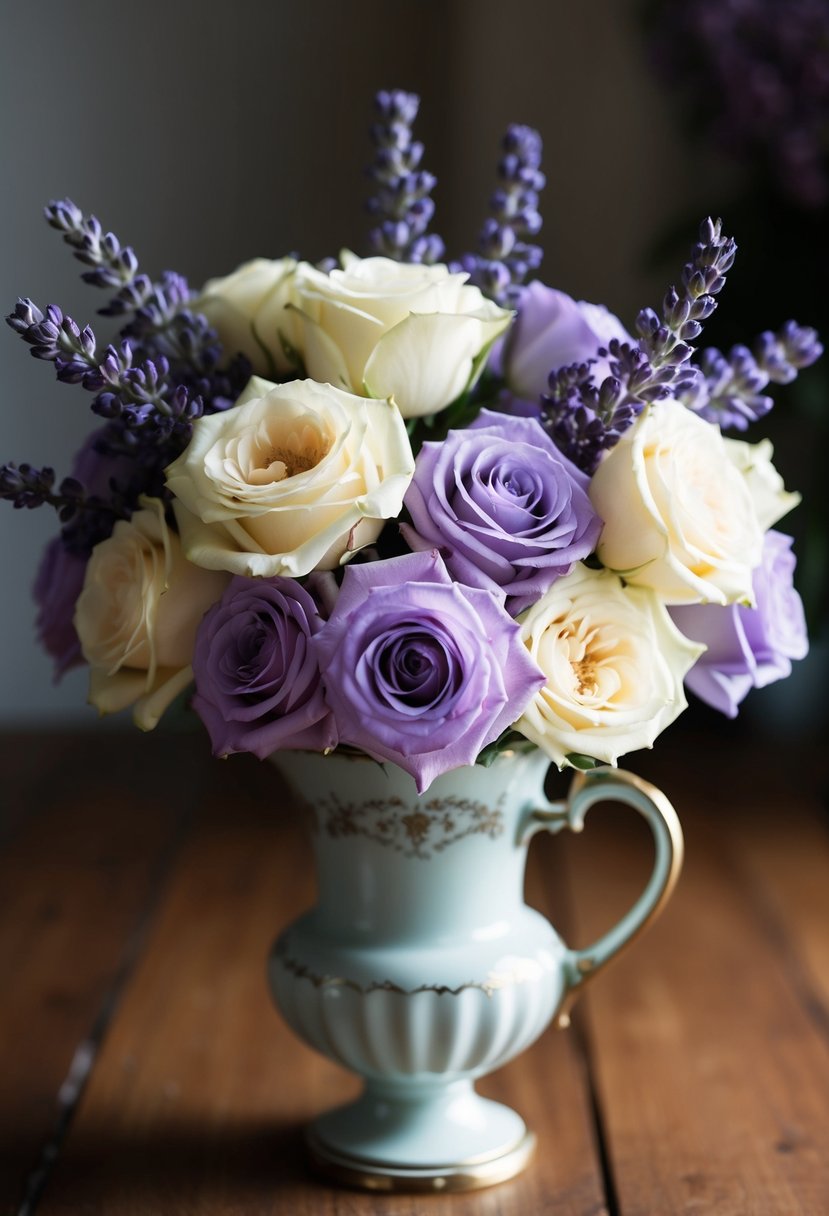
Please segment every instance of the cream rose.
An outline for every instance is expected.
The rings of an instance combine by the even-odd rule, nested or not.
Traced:
[[[397,515],[414,470],[414,458],[401,414],[392,401],[367,399],[307,379],[277,386],[255,377],[232,409],[197,419],[189,446],[166,471],[167,483],[175,497],[174,508],[187,558],[198,565],[248,576],[303,575],[315,569],[331,569],[377,538],[385,520]]]
[[[241,351],[249,359],[254,371],[273,376],[295,372],[298,366],[296,313],[288,305],[293,303],[293,282],[297,262],[291,258],[272,260],[259,258],[246,262],[228,276],[209,280],[192,304],[194,310],[203,313],[218,333],[227,357]]]
[[[373,397],[394,397],[405,419],[435,413],[451,403],[473,383],[482,368],[490,346],[508,325],[512,314],[487,300],[477,287],[466,284],[466,273],[451,273],[445,265],[406,264],[380,257],[362,259],[344,252],[343,267],[326,274],[303,262],[297,269],[295,284],[299,337],[307,372],[313,378]]]
[[[787,491],[781,476],[772,463],[773,446],[770,440],[765,439],[756,444],[725,438],[724,443],[728,454],[733,463],[744,476],[761,529],[767,530],[801,502],[800,493]]]
[[[135,724],[146,730],[153,728],[168,705],[193,679],[191,664],[197,628],[206,610],[221,597],[229,577],[198,568],[185,560],[178,537],[167,528],[163,505],[158,499],[145,499],[129,521],[118,521],[111,536],[94,547],[88,563],[83,588],[76,604],[74,623],[85,658],[90,665],[89,701],[103,714],[119,711],[133,704]]]
[[[602,460],[591,481],[589,493],[594,507],[605,523],[596,549],[601,562],[633,584],[653,588],[666,603],[753,603],[752,571],[761,561],[763,534],[746,480],[733,463],[719,429],[698,417],[674,399],[665,399],[649,407]]]
[[[618,757],[635,749],[651,747],[656,736],[686,708],[682,679],[705,648],[684,638],[670,619],[666,608],[651,590],[627,586],[610,571],[594,571],[581,564],[561,579],[519,619],[523,642],[547,680],[514,727],[545,751],[560,768],[568,765],[568,755],[585,755],[614,766]]]

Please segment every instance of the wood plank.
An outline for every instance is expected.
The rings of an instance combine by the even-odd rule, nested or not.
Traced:
[[[300,1132],[305,1120],[356,1093],[356,1081],[297,1041],[272,1008],[265,985],[264,960],[276,931],[313,899],[310,857],[275,772],[239,757],[215,768],[211,796],[182,855],[150,941],[114,1021],[38,1216],[103,1213],[107,1216],[227,1216],[231,1215],[400,1216],[424,1211],[423,1198],[368,1195],[337,1190],[308,1177]],[[490,1191],[428,1200],[432,1216],[600,1215],[606,1211],[593,1141],[590,1103],[574,1037],[550,1031],[528,1053],[488,1081],[485,1091],[516,1106],[539,1131],[543,1148],[525,1176]],[[553,867],[545,841],[532,849],[536,898],[549,906],[548,871]]]
[[[825,1014],[815,991],[809,999],[792,977],[825,956],[829,923],[817,913],[828,879],[825,847],[813,848],[822,830],[813,818],[809,798],[788,797],[783,815],[773,769],[749,751],[718,771],[714,744],[704,751],[687,750],[685,763],[677,753],[647,767],[664,771],[663,787],[677,806],[686,831],[687,862],[674,899],[660,922],[586,991],[580,1011],[591,1052],[620,1211],[626,1216],[715,1212],[720,1216],[823,1216],[829,1209],[829,1058]],[[635,893],[647,848],[646,831],[597,807],[582,839],[570,842],[570,862],[579,897],[579,944],[586,945]],[[763,797],[774,803],[776,827],[768,820],[761,851],[752,840]],[[774,921],[800,872],[803,895]],[[778,869],[777,860],[784,840],[789,859]],[[707,757],[705,766],[687,762],[694,755]]]
[[[54,775],[63,758],[71,751],[76,739],[72,734],[42,734],[12,731],[0,733],[0,769],[3,775],[2,795],[0,799],[0,844],[4,849],[22,823],[26,822],[54,797],[55,789]]]
[[[73,1094],[90,1062],[122,974],[140,945],[142,930],[187,805],[195,795],[204,747],[177,736],[143,738],[106,732],[99,735],[5,736],[2,741],[4,838],[0,866],[0,1213],[16,1213],[33,1171],[54,1151],[54,1138],[71,1109]],[[158,797],[160,779],[166,772],[165,798]]]

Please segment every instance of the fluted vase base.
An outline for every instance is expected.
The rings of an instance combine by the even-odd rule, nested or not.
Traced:
[[[317,1119],[308,1131],[308,1142],[314,1167],[339,1183],[377,1191],[440,1192],[474,1190],[505,1181],[523,1170],[535,1148],[535,1138],[519,1115],[506,1106],[479,1096],[468,1079],[446,1082],[408,1079],[399,1081],[369,1081],[360,1098]]]

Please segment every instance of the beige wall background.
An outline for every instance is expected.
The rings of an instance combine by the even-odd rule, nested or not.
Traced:
[[[133,246],[150,274],[169,266],[188,274],[194,286],[252,256],[298,252],[312,260],[348,245],[364,252],[363,168],[371,153],[366,131],[374,91],[399,86],[422,93],[420,135],[427,144],[426,164],[439,175],[437,225],[453,255],[472,245],[485,212],[501,135],[509,121],[529,122],[543,133],[548,185],[543,197],[545,259],[539,277],[581,298],[604,301],[629,322],[643,303],[657,303],[666,284],[664,273],[644,269],[654,238],[680,215],[720,211],[728,181],[705,176],[680,143],[671,113],[647,65],[635,0],[594,0],[589,4],[534,0],[282,0],[206,4],[203,0],[152,0],[130,7],[105,0],[41,0],[37,5],[0,0],[0,121],[3,172],[0,181],[0,307],[5,316],[19,294],[61,305],[80,323],[91,320],[104,297],[78,280],[80,267],[40,217],[47,200],[68,195]],[[75,672],[55,689],[50,664],[34,642],[31,586],[41,548],[57,527],[51,511],[18,512],[0,503],[0,721],[62,720],[93,725],[96,716],[84,706],[85,676]],[[61,476],[93,421],[83,389],[56,385],[49,365],[35,363],[11,330],[0,328],[0,459],[52,464]]]

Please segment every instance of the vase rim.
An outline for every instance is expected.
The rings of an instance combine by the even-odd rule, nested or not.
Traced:
[[[395,765],[395,761],[385,758],[379,760],[367,753],[356,750],[342,750],[335,748],[328,751],[315,751],[314,749],[284,748],[269,754],[267,758],[271,763],[278,763],[281,756],[317,756],[321,758],[360,763],[370,762],[382,766],[388,764]],[[510,759],[522,756],[534,756],[542,751],[536,744],[527,749],[508,748],[499,753],[491,762],[489,766],[472,764],[459,766],[446,772],[458,771],[458,768],[480,767],[485,768],[497,763],[503,759]]]

